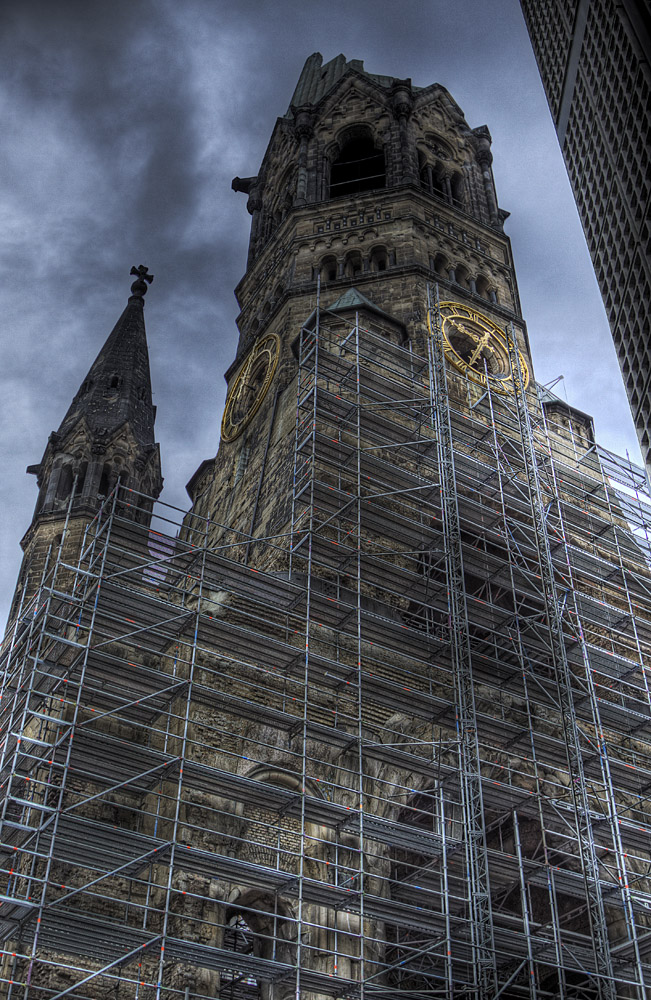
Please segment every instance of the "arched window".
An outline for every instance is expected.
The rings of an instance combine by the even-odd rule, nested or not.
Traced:
[[[344,273],[346,277],[354,278],[361,274],[363,270],[363,264],[361,254],[357,251],[353,251],[347,255],[344,267]]]
[[[422,188],[438,198],[448,200],[446,188],[443,173],[443,168],[440,162],[431,160],[424,151],[418,150],[419,176],[420,184]]]
[[[235,912],[228,917],[224,932],[224,938],[223,945],[224,949],[242,956],[255,955],[254,942],[254,935],[242,913]],[[262,997],[261,988],[256,978],[252,975],[244,973],[235,968],[222,971],[220,995],[227,998],[244,996],[249,1000],[255,1000]]]
[[[242,893],[225,912],[223,947],[234,955],[233,968],[223,971],[220,995],[225,1000],[265,1000],[271,996],[277,996],[281,1000],[295,993],[290,990],[270,993],[263,962],[257,971],[250,959],[274,960],[291,965],[296,961],[296,925],[295,916],[290,906],[276,896],[262,895],[258,889],[252,889]],[[246,984],[246,992],[241,988]]]
[[[428,162],[426,154],[422,150],[418,150],[418,160],[419,178],[421,186],[426,190],[432,193],[433,188],[432,165]]]
[[[81,462],[77,470],[77,475],[74,492],[76,497],[82,493],[86,477],[89,462],[85,461]]]
[[[326,282],[336,280],[337,276],[337,262],[335,256],[327,256],[322,261],[320,267],[321,280]]]
[[[465,187],[463,175],[455,171],[451,176],[450,181],[451,191],[453,204],[463,208],[465,205]]]
[[[480,274],[476,280],[476,289],[477,293],[484,298],[488,299],[489,297],[488,288],[489,290],[489,281],[484,275]]]
[[[63,500],[67,499],[71,492],[73,484],[73,473],[71,465],[65,464],[61,469],[55,497],[59,500]]]
[[[385,247],[377,247],[372,250],[371,257],[371,270],[377,272],[386,270],[389,265],[389,257]]]
[[[407,898],[413,887],[422,885],[425,874],[432,866],[443,826],[450,841],[460,840],[462,836],[461,811],[457,804],[441,800],[440,792],[433,788],[415,792],[397,816],[399,822],[415,829],[415,833],[420,834],[421,850],[412,845],[390,848],[391,868],[391,892],[399,899]],[[394,988],[395,993],[404,992],[413,995],[434,995],[440,974],[438,960],[422,949],[422,932],[406,926],[401,926],[386,922],[386,955],[388,984]]]
[[[470,277],[468,269],[464,264],[457,264],[455,268],[456,280],[458,284],[465,288],[470,288]]]
[[[438,198],[447,200],[447,195],[445,182],[441,167],[438,165],[433,169],[432,178],[432,193]]]
[[[332,164],[330,176],[330,198],[386,187],[386,171],[384,153],[376,148],[369,130],[350,135],[345,141],[337,158]]]
[[[110,466],[108,463],[103,466],[98,490],[98,494],[104,496],[108,495],[110,488]]]
[[[434,271],[439,275],[447,279],[450,266],[445,255],[438,253],[434,258],[433,265],[434,263]]]

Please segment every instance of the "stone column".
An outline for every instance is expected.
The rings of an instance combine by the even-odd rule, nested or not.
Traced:
[[[87,500],[96,497],[99,489],[99,485],[103,464],[103,459],[97,452],[93,452],[93,456],[89,462],[82,494],[82,499]]]
[[[312,114],[304,108],[294,110],[295,120],[295,128],[299,143],[297,182],[295,205],[300,206],[306,204],[308,188],[308,160],[309,142],[313,134]]]
[[[491,171],[492,155],[490,147],[491,143],[490,133],[485,125],[473,130],[476,160],[481,170],[487,209],[490,221],[493,225],[499,224],[498,211]]]
[[[262,200],[257,189],[251,189],[247,203],[247,209],[252,216],[249,261],[254,257],[255,250],[260,233],[260,228],[262,204]]]
[[[401,163],[401,173],[400,182],[409,182],[415,180],[411,145],[408,139],[408,118],[411,112],[413,103],[411,91],[411,79],[395,81],[393,92],[393,109],[398,120],[400,139]]]

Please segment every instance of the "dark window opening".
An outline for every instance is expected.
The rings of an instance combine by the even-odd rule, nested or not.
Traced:
[[[371,270],[377,272],[386,270],[389,265],[389,258],[386,249],[383,247],[379,247],[374,249],[371,255]]]
[[[370,137],[354,137],[345,144],[338,158],[332,165],[330,183],[330,198],[386,187],[386,171],[383,151],[376,150]]]
[[[258,1000],[261,996],[261,990],[257,980],[253,975],[241,971],[237,968],[232,970],[228,969],[223,971],[221,977],[222,986],[220,992],[220,996],[241,1000]],[[229,921],[224,930],[224,949],[238,955],[245,956],[251,956],[255,955],[254,941],[255,937],[244,917],[240,914],[235,914]]]
[[[56,492],[56,498],[59,500],[64,500],[70,495],[73,484],[73,473],[70,465],[65,465],[61,470]]]
[[[463,208],[465,204],[465,196],[464,181],[462,175],[454,172],[451,177],[451,191],[453,204]]]
[[[104,465],[101,475],[100,480],[98,491],[99,495],[107,496],[109,492],[109,484],[110,466]]]
[[[321,264],[321,281],[334,281],[337,277],[337,260],[333,257],[325,257]]]
[[[421,187],[433,195],[441,199],[448,200],[444,181],[439,164],[429,162],[423,153],[419,150],[418,154],[419,168],[419,178]]]
[[[344,271],[345,277],[354,278],[361,274],[363,270],[363,264],[361,256],[358,252],[354,252],[347,257],[345,262]]]
[[[74,495],[78,496],[82,493],[86,477],[88,466],[88,462],[82,462],[79,467],[75,484]]]

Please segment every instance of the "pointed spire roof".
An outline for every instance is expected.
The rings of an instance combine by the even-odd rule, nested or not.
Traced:
[[[139,443],[146,446],[154,445],[154,426],[155,410],[153,406],[148,351],[144,319],[144,296],[153,277],[147,273],[148,268],[141,266],[130,271],[136,276],[127,305],[87,374],[60,426],[58,436],[63,439],[83,417],[92,433],[107,436],[127,422]]]

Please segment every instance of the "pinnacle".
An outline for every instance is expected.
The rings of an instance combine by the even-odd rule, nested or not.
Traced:
[[[143,307],[147,286],[154,278],[143,265],[130,271],[136,276],[127,305],[84,379],[58,431],[60,437],[66,436],[81,418],[85,419],[91,433],[106,437],[127,421],[140,444],[147,446],[154,443],[154,408],[152,404],[150,373]]]

